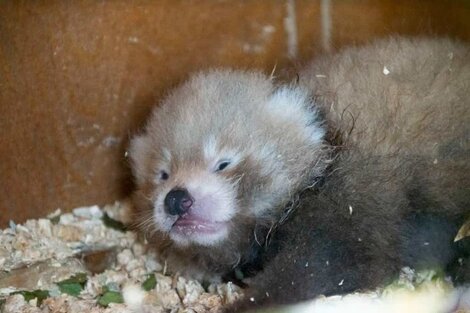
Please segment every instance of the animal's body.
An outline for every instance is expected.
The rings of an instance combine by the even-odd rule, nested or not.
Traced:
[[[401,267],[445,267],[454,260],[453,238],[470,210],[470,50],[468,45],[448,40],[390,38],[364,47],[347,49],[337,54],[317,59],[300,72],[298,81],[283,85],[260,73],[220,70],[197,74],[175,90],[156,108],[143,133],[132,141],[130,152],[137,188],[135,197],[146,231],[151,232],[161,256],[178,271],[206,279],[224,276],[237,269],[251,275],[245,299],[238,308],[261,304],[289,303],[312,298],[321,294],[329,295],[376,287],[390,281]]]

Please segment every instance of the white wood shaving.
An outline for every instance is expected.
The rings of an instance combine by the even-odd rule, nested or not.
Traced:
[[[385,75],[389,75],[390,73],[389,69],[385,66],[383,68],[383,74]]]

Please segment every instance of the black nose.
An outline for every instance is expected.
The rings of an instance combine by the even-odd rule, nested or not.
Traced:
[[[164,201],[165,209],[170,215],[181,215],[187,212],[192,205],[193,201],[189,193],[186,189],[175,188],[170,191],[166,196]]]

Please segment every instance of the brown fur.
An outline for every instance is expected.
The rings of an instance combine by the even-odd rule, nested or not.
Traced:
[[[288,118],[282,120],[261,109],[275,91],[272,80],[259,74],[227,71],[215,75],[222,84],[213,84],[213,74],[197,76],[171,94],[152,117],[143,138],[153,143],[144,145],[134,144],[131,152],[139,189],[136,194],[140,208],[152,211],[152,194],[161,190],[154,186],[146,189],[155,166],[155,153],[160,146],[189,147],[195,151],[200,148],[200,139],[215,134],[229,147],[243,149],[244,157],[237,167],[222,175],[229,177],[243,177],[237,184],[237,202],[241,205],[231,222],[230,237],[208,248],[195,245],[181,249],[170,242],[164,232],[156,231],[156,241],[164,258],[168,258],[180,270],[206,277],[210,274],[221,275],[235,267],[250,273],[263,269],[254,278],[245,301],[232,310],[237,310],[255,305],[286,303],[312,298],[320,294],[335,294],[376,287],[394,276],[401,266],[445,266],[456,257],[451,243],[457,228],[470,209],[470,51],[468,45],[444,39],[416,39],[392,38],[363,47],[349,48],[335,55],[318,58],[300,73],[299,85],[289,84],[290,90],[309,90],[313,100],[311,104],[323,112],[328,133],[325,138],[335,150],[333,155],[325,144],[306,144],[295,120],[298,116],[283,107]],[[282,166],[275,162],[276,153],[261,159],[257,157],[266,142],[272,143],[285,158]],[[197,171],[200,158],[185,164],[187,171]],[[284,212],[289,200],[297,199],[290,214]],[[252,211],[250,206],[262,204]],[[288,217],[284,224],[278,220]]]
[[[264,271],[258,275],[247,296],[256,300],[240,303],[234,310],[260,305],[288,303],[309,299],[319,294],[338,294],[373,288],[389,282],[402,266],[445,268],[455,255],[451,247],[457,228],[470,213],[470,102],[468,94],[470,87],[470,51],[468,45],[445,40],[391,38],[365,47],[351,48],[333,56],[316,60],[300,74],[300,83],[312,89],[318,105],[322,105],[330,131],[331,140],[340,138],[337,157],[321,187],[304,193],[295,215],[275,236],[276,252],[268,254]],[[387,76],[383,72],[384,65],[390,72]],[[470,267],[466,259],[461,266]]]

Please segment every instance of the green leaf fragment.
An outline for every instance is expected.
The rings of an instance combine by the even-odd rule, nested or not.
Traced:
[[[35,290],[33,291],[17,291],[12,293],[12,295],[15,294],[20,294],[24,297],[25,301],[29,301],[34,299],[37,298],[37,306],[40,306],[43,300],[49,297],[49,291],[45,290]]]
[[[124,301],[121,293],[116,291],[107,291],[103,294],[102,294],[98,300],[98,304],[102,306],[107,306],[111,303],[123,303]]]
[[[60,214],[51,218],[50,219],[50,220],[53,225],[57,225],[59,223],[60,219]]]
[[[105,212],[103,215],[102,220],[105,226],[109,227],[110,228],[124,232],[127,231],[127,228],[125,224],[119,221],[112,218]]]
[[[71,283],[67,284],[63,284],[59,285],[59,290],[63,293],[73,296],[77,297],[81,292],[83,289],[83,288],[80,284],[76,283]]]
[[[79,273],[67,279],[60,282],[56,283],[58,286],[61,293],[64,293],[73,296],[77,297],[81,292],[84,288],[87,280],[87,276],[86,273]]]
[[[156,283],[156,278],[154,274],[150,274],[146,280],[142,283],[142,287],[145,291],[149,291],[155,288],[157,281]]]

